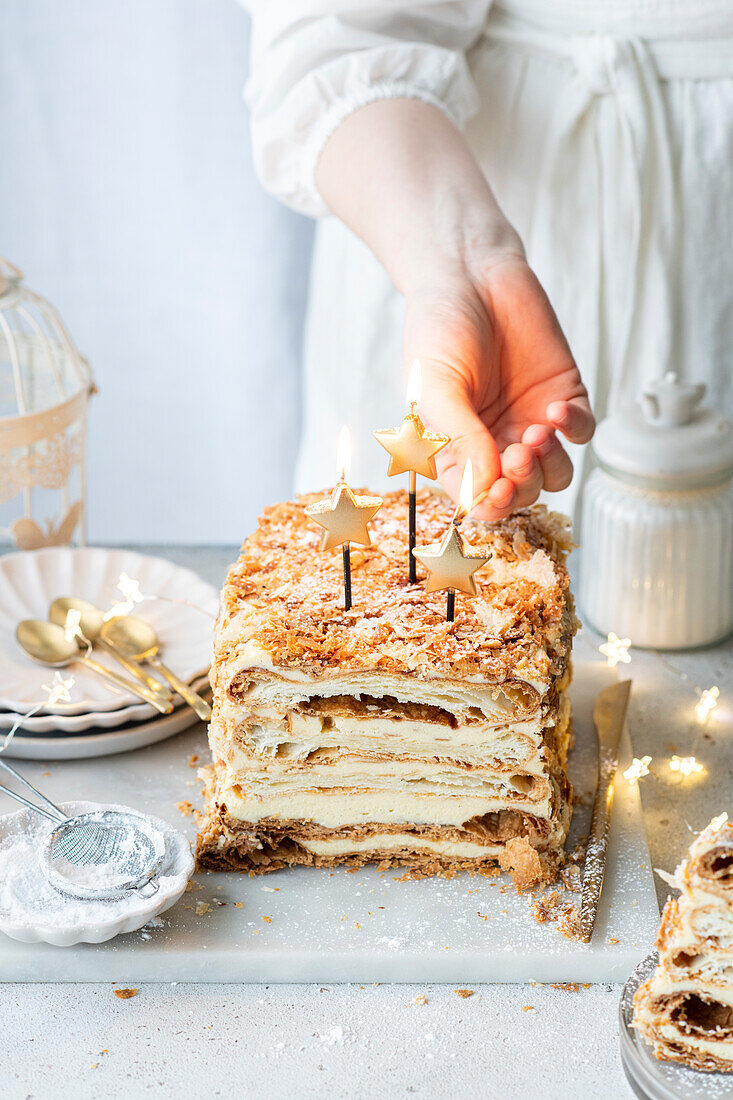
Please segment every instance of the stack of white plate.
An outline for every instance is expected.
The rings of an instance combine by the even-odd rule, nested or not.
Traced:
[[[62,547],[8,554],[0,559],[0,745],[17,720],[48,698],[43,686],[52,683],[55,670],[35,663],[21,650],[14,635],[18,622],[26,618],[45,619],[54,598],[72,595],[86,600],[105,611],[122,598],[117,586],[121,573],[137,580],[144,599],[135,605],[134,613],[150,622],[159,636],[161,659],[181,678],[206,697],[213,625],[218,603],[216,590],[191,571],[163,559],[125,550]],[[22,758],[49,760],[105,755],[130,750],[162,740],[199,721],[193,711],[175,694],[173,711],[164,716],[134,695],[115,688],[77,663],[73,668],[59,670],[63,678],[74,677],[69,702],[48,706],[25,718],[2,755]],[[95,650],[94,659],[130,678],[109,655]]]

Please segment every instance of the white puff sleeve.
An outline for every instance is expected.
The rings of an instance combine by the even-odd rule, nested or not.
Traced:
[[[491,0],[339,0],[240,0],[252,15],[251,71],[244,95],[250,108],[255,168],[264,186],[289,206],[315,217],[328,212],[315,184],[315,171],[320,152],[334,129],[356,109],[378,99],[393,97],[417,98],[441,108],[461,129],[478,108],[477,94],[466,62],[466,52],[483,30]]]

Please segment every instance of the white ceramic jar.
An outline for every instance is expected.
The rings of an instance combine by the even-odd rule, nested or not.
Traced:
[[[583,497],[580,604],[586,620],[601,633],[613,632],[640,647],[679,649],[709,644],[725,637],[733,630],[733,426],[714,410],[700,406],[706,387],[682,383],[671,373],[645,391],[638,402],[601,422],[592,445],[599,465],[590,476]]]

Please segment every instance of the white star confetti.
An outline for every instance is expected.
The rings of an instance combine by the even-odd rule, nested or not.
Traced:
[[[649,764],[653,761],[651,756],[646,755],[640,759],[634,758],[631,765],[623,772],[623,776],[628,782],[633,784],[638,782],[642,778],[650,774]]]
[[[607,641],[599,646],[599,652],[607,658],[607,662],[610,667],[614,668],[620,663],[629,663],[631,659],[628,650],[632,644],[630,638],[619,638],[614,632],[610,632],[607,637]]]
[[[70,692],[75,683],[74,677],[70,677],[64,678],[58,671],[54,674],[53,681],[49,684],[42,685],[42,690],[46,692],[47,696],[46,705],[52,706],[61,703],[67,703],[71,701]]]
[[[676,771],[687,777],[693,774],[698,774],[704,770],[703,765],[698,762],[694,756],[684,757],[680,757],[677,755],[672,755],[669,766],[671,770]]]
[[[718,687],[714,685],[710,688],[703,691],[695,708],[695,712],[699,720],[704,721],[708,718],[711,712],[718,706],[718,702],[720,691]]]
[[[116,587],[123,599],[117,602],[105,614],[103,618],[107,621],[118,616],[130,614],[137,603],[143,602],[146,598],[141,592],[139,582],[136,578],[131,578],[126,572],[122,572],[119,576]]]
[[[64,627],[64,634],[67,641],[72,641],[75,639],[85,640],[80,626],[81,612],[75,609],[69,609],[67,612]]]

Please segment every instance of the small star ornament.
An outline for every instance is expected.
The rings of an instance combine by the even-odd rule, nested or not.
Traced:
[[[387,474],[391,476],[411,472],[432,480],[437,478],[435,456],[450,442],[448,437],[425,429],[422,420],[416,413],[410,412],[405,417],[399,428],[374,430],[373,435],[390,456]]]
[[[367,546],[371,545],[371,540],[367,525],[382,505],[382,498],[375,496],[357,496],[345,482],[339,482],[332,491],[330,498],[315,503],[305,508],[306,514],[322,527],[320,550],[324,551],[351,542]]]
[[[450,527],[441,541],[415,550],[414,555],[427,569],[426,593],[447,589],[457,590],[474,597],[477,591],[474,573],[488,562],[489,556],[476,552],[465,543],[455,523],[451,523]]]

